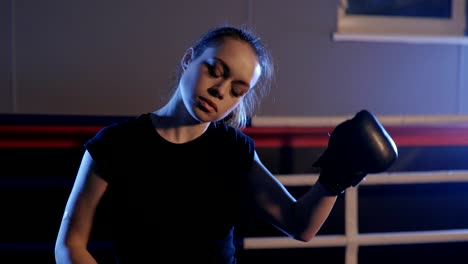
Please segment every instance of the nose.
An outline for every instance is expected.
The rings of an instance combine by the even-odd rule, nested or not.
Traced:
[[[220,83],[211,87],[208,89],[208,93],[212,96],[222,100],[227,92],[228,92],[228,88],[227,81],[224,81]]]

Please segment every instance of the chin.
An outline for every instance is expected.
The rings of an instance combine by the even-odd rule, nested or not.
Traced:
[[[221,120],[225,117],[220,117],[218,114],[214,113],[209,113],[199,110],[195,110],[193,114],[192,115],[195,120],[201,123],[212,122],[216,122]]]

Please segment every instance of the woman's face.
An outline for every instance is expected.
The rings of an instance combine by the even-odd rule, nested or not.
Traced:
[[[261,69],[256,54],[249,44],[240,40],[226,39],[222,44],[217,47],[209,47],[197,58],[192,58],[193,50],[189,48],[182,61],[182,65],[184,71],[180,80],[179,87],[185,107],[194,118],[201,122],[212,122],[220,120],[227,116],[241,101],[245,95],[256,84],[261,73]]]

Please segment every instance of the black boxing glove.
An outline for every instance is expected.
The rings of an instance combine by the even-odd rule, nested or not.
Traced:
[[[318,180],[327,191],[334,195],[342,194],[350,185],[354,187],[361,182],[364,177],[369,173],[377,173],[385,171],[395,162],[398,156],[397,148],[393,140],[374,115],[366,110],[362,110],[356,114],[353,118],[340,123],[333,131],[330,136],[327,148],[313,165],[320,168],[320,174]]]

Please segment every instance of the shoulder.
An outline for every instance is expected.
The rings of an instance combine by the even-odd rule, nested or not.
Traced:
[[[221,159],[235,161],[236,167],[233,171],[247,171],[252,165],[256,151],[254,141],[252,138],[239,129],[223,123],[211,123],[208,133],[210,135],[210,145],[216,148],[216,152],[223,158]]]
[[[222,137],[229,142],[233,143],[234,144],[247,145],[252,147],[253,148],[254,147],[254,143],[253,139],[241,130],[239,129],[223,123],[213,123],[210,125],[210,129],[217,135]]]
[[[138,116],[130,117],[123,121],[106,126],[99,130],[99,131],[84,145],[88,147],[95,144],[104,145],[112,145],[116,143],[120,144],[127,140],[137,137],[140,132],[151,122],[148,114],[143,114]]]
[[[147,114],[142,114],[142,115],[131,117],[123,121],[116,123],[110,125],[102,128],[97,134],[96,136],[101,137],[107,137],[116,136],[132,132],[136,132],[148,125],[148,122],[150,122],[149,115]]]

